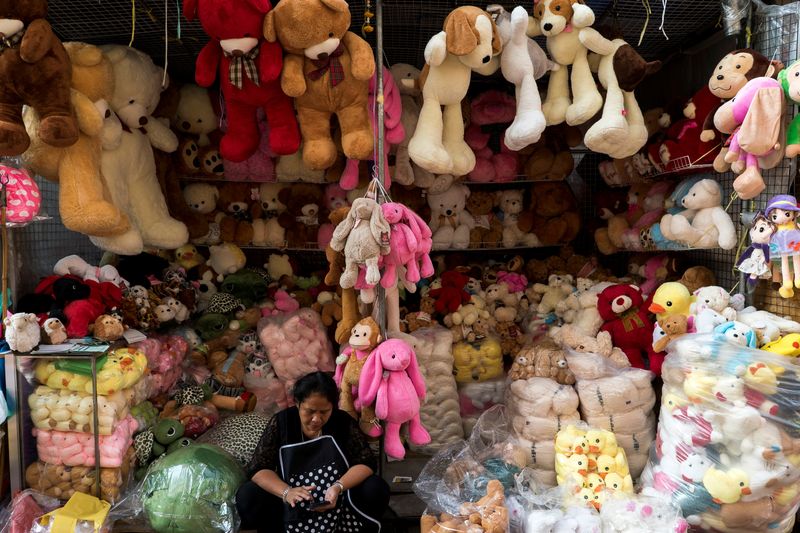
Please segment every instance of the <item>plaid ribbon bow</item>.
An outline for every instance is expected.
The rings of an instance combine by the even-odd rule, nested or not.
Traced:
[[[311,60],[312,64],[318,68],[308,73],[308,77],[313,80],[318,80],[324,75],[326,71],[330,70],[330,83],[333,88],[340,83],[344,78],[344,70],[342,64],[338,58],[344,54],[344,48],[341,43],[330,55],[323,59]]]
[[[258,70],[255,60],[259,54],[259,47],[257,46],[246,53],[237,55],[226,53],[225,55],[230,58],[229,73],[229,78],[231,83],[240,90],[243,88],[244,78],[245,74],[256,86],[260,86]]]
[[[5,50],[14,48],[20,43],[24,35],[25,31],[24,29],[9,37],[4,35],[0,34],[0,52]]]

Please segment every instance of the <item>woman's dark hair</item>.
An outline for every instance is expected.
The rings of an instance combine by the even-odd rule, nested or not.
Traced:
[[[334,408],[338,407],[339,397],[339,391],[332,377],[328,374],[323,372],[318,371],[306,375],[300,378],[295,384],[292,393],[296,404],[300,404],[312,394],[320,394],[330,401]]]

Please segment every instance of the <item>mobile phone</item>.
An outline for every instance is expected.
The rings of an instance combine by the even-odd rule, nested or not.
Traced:
[[[308,504],[308,510],[314,510],[318,508],[329,504],[329,502],[325,500],[321,500],[319,501],[313,501]]]

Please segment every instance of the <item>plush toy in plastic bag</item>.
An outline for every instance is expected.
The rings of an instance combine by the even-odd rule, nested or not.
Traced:
[[[86,494],[78,492],[71,496],[65,505],[38,518],[32,525],[29,533],[67,533],[105,533],[111,530],[107,519],[111,506],[108,502]]]
[[[748,347],[746,339],[755,337],[753,331],[743,323],[733,322],[718,327],[714,333],[686,335],[671,343],[662,374],[664,383],[656,444],[641,480],[646,493],[662,498],[666,495],[677,505],[692,526],[726,532],[791,531],[800,502],[800,422],[797,415],[800,386],[795,362],[792,358]]]
[[[461,505],[458,514],[454,515],[444,513],[439,516],[427,513],[422,516],[420,522],[420,533],[440,533],[453,532],[476,533],[506,533],[509,529],[508,510],[505,505],[504,488],[498,480],[490,480],[487,486],[485,496],[475,502],[467,502]]]
[[[0,533],[29,533],[36,519],[44,514],[53,510],[60,506],[59,500],[30,489],[26,489],[15,496],[7,508],[0,510]]]
[[[236,491],[245,479],[244,473],[235,459],[215,445],[198,444],[177,451],[162,458],[152,465],[140,489],[143,508],[151,526],[157,533],[211,533],[236,531],[239,524],[234,502]]]

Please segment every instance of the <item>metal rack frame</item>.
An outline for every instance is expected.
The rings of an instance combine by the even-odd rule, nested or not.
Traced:
[[[99,422],[97,384],[97,359],[108,353],[109,347],[105,351],[86,354],[71,352],[40,354],[27,354],[11,352],[5,355],[5,359],[7,398],[14,403],[8,406],[10,414],[7,421],[7,426],[9,449],[9,470],[12,495],[25,488],[24,470],[30,465],[22,463],[26,457],[24,446],[27,425],[23,416],[28,411],[27,404],[27,398],[22,397],[30,383],[21,377],[23,370],[18,367],[24,359],[38,360],[66,358],[84,360],[89,360],[91,364],[92,397],[93,401],[93,428],[95,460],[94,470],[95,478],[95,496],[101,499],[101,486],[100,467],[101,459],[99,441],[100,436],[98,432]]]

